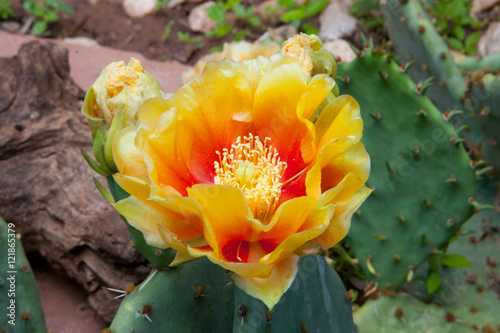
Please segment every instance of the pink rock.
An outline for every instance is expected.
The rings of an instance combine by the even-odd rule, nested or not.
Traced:
[[[200,32],[205,33],[212,29],[218,24],[212,20],[208,15],[205,9],[215,4],[213,1],[208,1],[193,8],[190,13],[188,19],[189,26],[191,31],[196,32]]]

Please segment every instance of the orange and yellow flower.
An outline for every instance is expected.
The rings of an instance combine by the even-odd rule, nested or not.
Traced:
[[[329,248],[339,242],[347,233],[352,215],[371,191],[365,186],[370,167],[369,156],[360,140],[363,126],[358,104],[349,96],[336,97],[330,92],[336,82],[326,74],[310,76],[298,59],[277,54],[271,57],[237,62],[227,60],[209,63],[201,77],[193,80],[167,99],[155,98],[147,100],[138,112],[139,125],[126,128],[116,133],[113,145],[113,156],[119,171],[113,178],[132,196],[115,203],[115,207],[131,224],[142,232],[148,244],[163,248],[171,247],[178,251],[173,265],[203,256],[232,272],[235,283],[249,294],[263,300],[271,310],[291,284],[296,274],[299,256],[318,246]]]

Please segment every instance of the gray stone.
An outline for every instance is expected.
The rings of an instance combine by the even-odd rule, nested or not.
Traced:
[[[331,53],[335,58],[337,62],[349,62],[355,59],[356,55],[350,46],[348,42],[342,39],[336,39],[323,44],[323,49]]]
[[[320,16],[320,21],[319,36],[324,42],[336,39],[344,36],[348,36],[355,31],[358,20],[349,13],[349,9],[352,4],[353,0],[331,0],[329,5],[328,5]]]
[[[191,31],[205,33],[212,29],[218,24],[212,20],[208,15],[205,9],[211,6],[216,3],[212,1],[208,1],[193,8],[190,13],[188,19],[189,27]]]
[[[156,5],[156,0],[124,0],[123,6],[127,14],[131,17],[142,17],[151,13],[155,11]]]
[[[481,56],[485,56],[493,54],[500,52],[500,22],[491,22],[488,26],[484,34],[480,38],[478,42],[478,51]]]

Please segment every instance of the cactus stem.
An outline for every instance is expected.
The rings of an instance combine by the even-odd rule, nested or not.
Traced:
[[[341,258],[342,259],[350,264],[355,265],[353,264],[358,264],[358,259],[356,258],[352,258],[345,250],[340,244],[336,244],[333,248],[333,249]]]
[[[463,111],[461,110],[452,110],[454,111],[449,111],[444,113],[442,116],[444,120],[449,121],[454,118],[454,117],[458,115],[463,114]]]
[[[348,83],[350,82],[350,77],[348,76],[344,76],[343,80],[342,78],[343,82]]]
[[[400,261],[401,260],[401,256],[398,254],[397,254],[393,256],[394,260],[396,261]]]
[[[149,305],[145,305],[142,310],[142,311],[141,315],[147,319],[151,324],[152,322],[152,321],[150,317],[149,318],[149,314],[151,310],[151,306]]]
[[[418,28],[419,33],[422,34],[425,32],[425,27],[421,25],[419,25]]]
[[[406,221],[405,216],[401,215],[395,217],[402,223],[404,223]]]
[[[454,223],[452,219],[451,218],[447,220],[446,223],[448,228],[450,229],[453,225]]]
[[[427,197],[424,201],[424,206],[425,204],[428,208],[431,204],[431,200],[428,198]]]
[[[450,142],[454,145],[458,147],[458,146],[460,143],[465,141],[464,139],[460,138],[458,139],[454,137],[451,137],[450,140]]]
[[[427,244],[426,235],[424,234],[422,234],[420,240],[421,245],[425,245],[424,246]]]
[[[127,294],[127,292],[126,291],[112,288],[106,288],[107,290],[121,294],[113,298],[115,300],[126,296]]]
[[[412,149],[412,151],[415,155],[419,155],[420,150],[418,146],[414,146]]]

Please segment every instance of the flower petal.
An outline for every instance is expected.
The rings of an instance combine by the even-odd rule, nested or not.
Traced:
[[[322,196],[320,200],[323,204],[332,203],[335,205],[335,212],[326,231],[313,241],[324,248],[330,248],[342,240],[348,232],[352,215],[359,207],[372,191],[372,190],[364,186],[360,186],[358,177],[351,173],[346,176],[338,186],[325,192]]]
[[[278,303],[284,293],[286,292],[293,282],[298,270],[298,265],[299,257],[295,255],[290,255],[284,260],[274,266],[270,276],[266,278],[250,278],[237,275],[233,277],[236,285],[237,286],[248,294],[263,301],[267,305],[270,311]]]
[[[236,240],[240,240],[251,241],[250,237],[252,233],[251,227],[249,219],[253,217],[250,209],[245,203],[244,197],[242,191],[231,186],[223,185],[197,184],[188,189],[188,194],[197,201],[203,213],[204,232],[207,242],[214,250],[217,256],[222,256],[222,248],[231,241]]]
[[[120,173],[127,176],[131,176],[140,179],[147,179],[148,171],[141,152],[136,147],[134,143],[137,131],[137,127],[131,126],[116,132],[113,141],[113,159]]]

